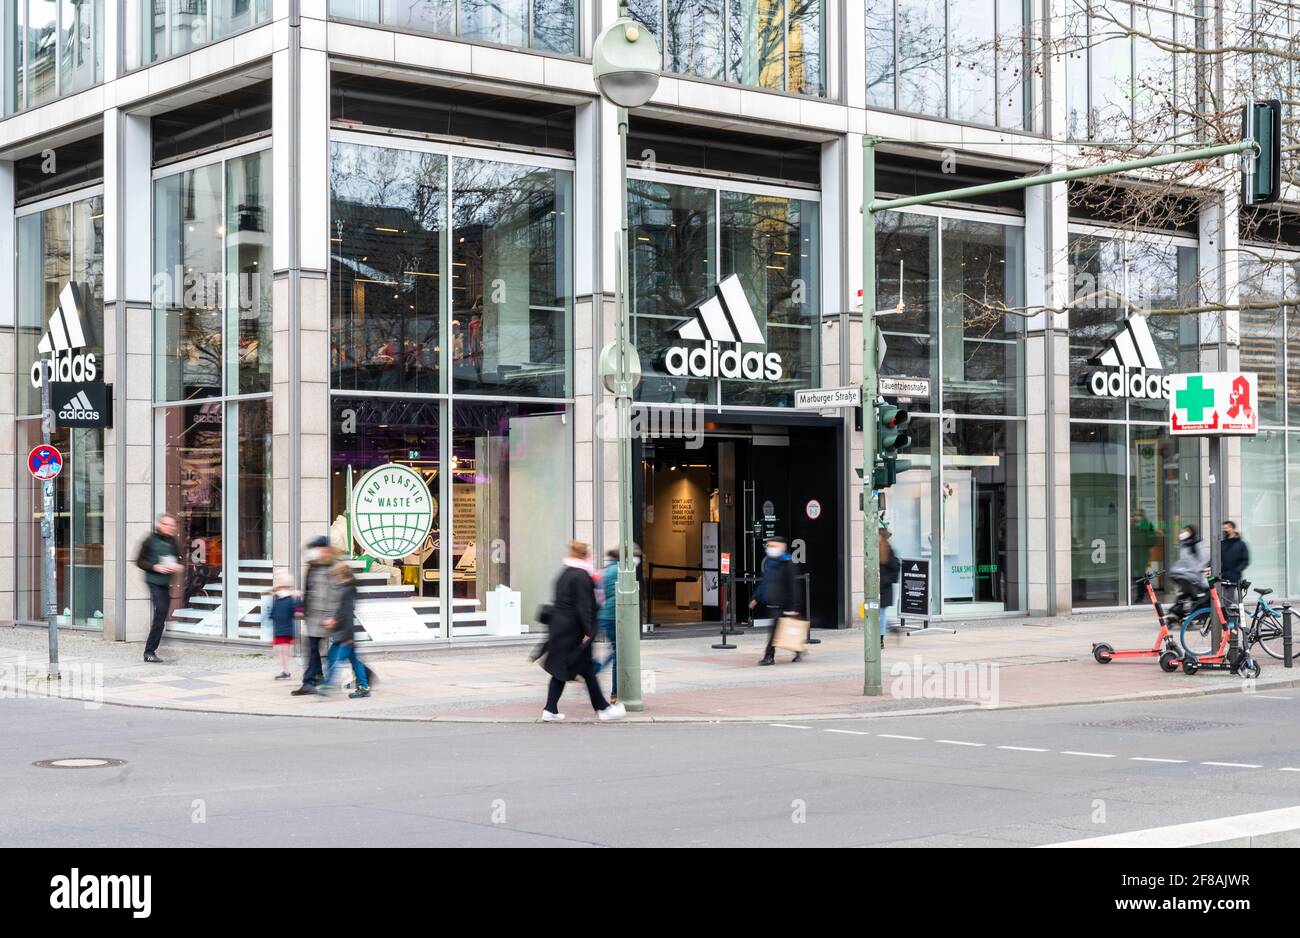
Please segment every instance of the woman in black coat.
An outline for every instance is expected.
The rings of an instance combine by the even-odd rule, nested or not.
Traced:
[[[557,721],[565,719],[558,711],[558,703],[567,683],[580,675],[586,684],[592,706],[601,720],[617,719],[626,713],[621,704],[609,704],[604,696],[596,677],[592,655],[592,641],[597,631],[597,609],[595,572],[588,558],[587,544],[571,540],[563,571],[557,579],[548,627],[549,632],[543,666],[551,676],[546,706],[542,714],[542,721]]]

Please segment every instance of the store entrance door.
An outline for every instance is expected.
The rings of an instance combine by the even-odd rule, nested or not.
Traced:
[[[840,624],[842,565],[840,542],[843,510],[840,495],[839,433],[835,426],[715,426],[694,440],[656,439],[642,443],[639,503],[643,506],[637,537],[643,548],[643,618],[659,627],[719,622],[726,602],[726,581],[718,576],[719,556],[727,553],[736,582],[735,599],[741,622],[748,620],[747,606],[761,571],[766,539],[778,534],[790,542],[800,590],[806,592],[815,627],[834,627]]]

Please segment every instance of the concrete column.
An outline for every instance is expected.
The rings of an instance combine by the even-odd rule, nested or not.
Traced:
[[[9,223],[0,225],[0,296],[10,300],[0,304],[0,466],[12,467],[12,471],[0,470],[0,624],[15,620],[16,545],[16,481],[24,470],[16,451],[16,407],[17,401],[16,318],[13,300],[16,296],[14,228],[14,163],[0,160],[0,218],[9,219]]]
[[[141,232],[151,232],[151,146],[149,117],[129,115],[114,107],[104,114],[104,380],[113,385],[114,425],[104,434],[104,638],[116,641],[144,641],[150,623],[150,603],[147,589],[133,561],[138,546],[151,529],[154,514],[153,366],[152,254],[149,239],[140,244]]]

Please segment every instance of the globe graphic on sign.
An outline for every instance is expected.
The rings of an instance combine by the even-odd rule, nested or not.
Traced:
[[[388,464],[368,471],[353,490],[352,509],[353,536],[367,552],[382,559],[401,559],[421,549],[432,527],[434,510],[428,486],[418,473],[401,464]]]

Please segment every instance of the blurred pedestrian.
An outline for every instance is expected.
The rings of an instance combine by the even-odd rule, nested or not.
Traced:
[[[1209,589],[1206,574],[1209,570],[1210,556],[1201,541],[1195,524],[1188,524],[1179,531],[1179,550],[1178,557],[1168,570],[1171,581],[1178,590],[1178,596],[1172,612],[1178,620],[1197,607],[1200,599]]]
[[[323,674],[320,644],[329,634],[323,622],[333,616],[338,604],[337,596],[338,588],[331,571],[335,562],[334,552],[327,537],[322,536],[314,539],[306,545],[306,567],[303,580],[304,585],[301,603],[303,611],[303,674],[301,686],[290,693],[296,696],[313,694]]]
[[[336,585],[337,606],[332,616],[325,620],[324,625],[329,632],[331,641],[326,669],[317,692],[327,694],[331,688],[334,674],[338,666],[345,662],[351,666],[357,688],[348,696],[353,699],[370,697],[368,671],[357,652],[355,638],[357,630],[355,611],[357,596],[357,582],[349,564],[341,561],[332,566],[331,573]]]
[[[775,641],[778,623],[782,617],[798,617],[802,600],[796,589],[792,558],[788,551],[788,543],[784,537],[774,536],[766,541],[766,555],[762,565],[760,583],[748,606],[755,614],[755,625],[766,624],[769,628],[768,642],[759,666],[768,666],[774,664]],[[802,652],[795,652],[792,662],[799,662]]]
[[[879,616],[881,633],[880,637],[881,647],[884,648],[884,634],[890,628],[889,619],[890,609],[895,603],[895,587],[901,576],[901,561],[893,550],[890,539],[892,535],[888,528],[881,526],[879,530],[880,610]]]
[[[155,521],[154,529],[142,542],[137,555],[136,564],[144,572],[152,603],[152,617],[151,626],[144,649],[143,660],[149,663],[163,663],[156,653],[163,634],[171,603],[170,590],[174,577],[184,569],[179,559],[180,552],[176,537],[179,527],[176,517],[169,513],[162,513]]]
[[[564,715],[558,711],[558,704],[567,683],[578,676],[586,685],[592,707],[601,721],[621,718],[626,712],[622,704],[607,702],[596,677],[592,653],[592,643],[597,631],[597,604],[593,584],[594,570],[589,560],[589,550],[587,544],[570,540],[564,566],[555,584],[553,601],[549,608],[547,617],[548,635],[542,663],[550,678],[547,701],[541,719],[547,722],[564,720]]]
[[[298,598],[292,576],[286,571],[278,571],[273,582],[273,592],[269,603],[268,616],[272,629],[272,646],[276,657],[278,670],[276,680],[289,679],[289,664],[296,633],[296,613],[298,605]]]

